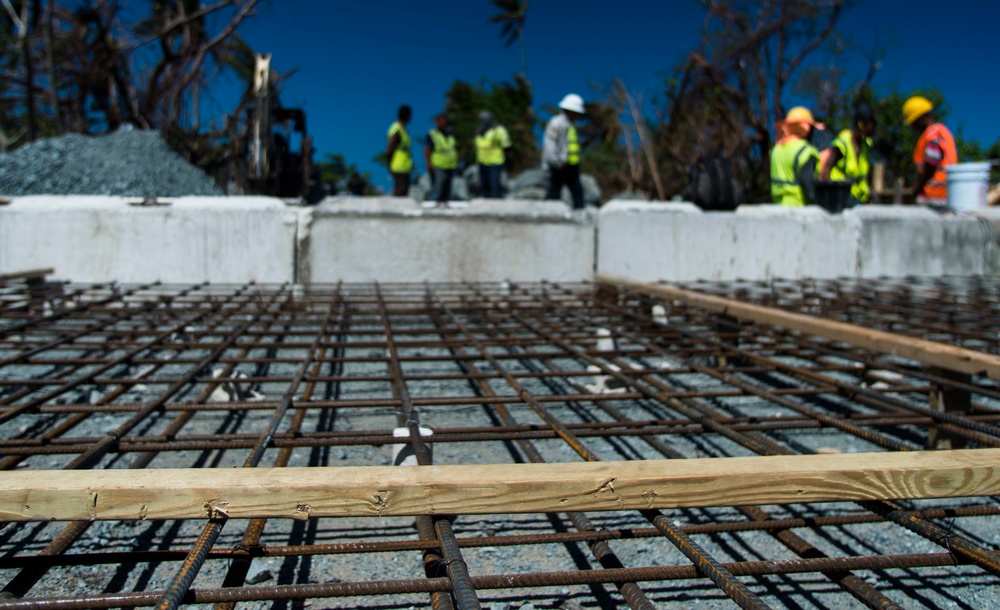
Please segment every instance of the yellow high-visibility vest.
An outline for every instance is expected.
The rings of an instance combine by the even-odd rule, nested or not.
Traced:
[[[398,120],[389,127],[387,138],[391,140],[394,135],[399,134],[399,144],[394,150],[389,165],[390,172],[395,173],[409,173],[413,167],[413,160],[411,152],[411,142],[409,134],[403,125]]]
[[[568,165],[580,165],[580,147],[577,132],[575,127],[572,123],[568,125],[567,136],[567,150],[568,154],[567,161]]]
[[[512,143],[508,132],[504,126],[500,125],[496,125],[481,135],[475,137],[475,141],[477,156],[477,163],[481,165],[496,166],[505,164],[505,149],[510,147]]]
[[[436,129],[432,129],[429,133],[432,145],[432,152],[430,158],[432,167],[436,169],[449,170],[458,168],[458,156],[456,148],[456,141],[454,136],[450,134],[446,135]]]
[[[797,181],[797,177],[800,170],[811,158],[818,161],[819,154],[816,148],[803,139],[795,139],[777,145],[772,149],[770,157],[771,173],[771,184],[772,202],[784,205],[797,207],[806,205],[803,190]]]
[[[851,130],[843,130],[831,144],[831,148],[836,148],[841,152],[842,157],[830,170],[830,181],[842,181],[853,180],[850,195],[860,202],[867,203],[870,199],[870,188],[868,180],[870,165],[869,153],[871,144],[869,140],[864,141],[860,151],[855,149]]]

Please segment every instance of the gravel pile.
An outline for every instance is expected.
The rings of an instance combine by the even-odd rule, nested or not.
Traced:
[[[37,141],[8,153],[0,154],[0,193],[7,196],[80,194],[146,197],[217,196],[224,194],[209,176],[168,147],[157,132],[136,130],[129,128],[100,136],[72,134]]]

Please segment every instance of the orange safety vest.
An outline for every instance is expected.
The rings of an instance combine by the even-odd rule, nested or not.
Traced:
[[[935,123],[925,129],[918,141],[913,156],[913,160],[919,172],[923,171],[926,152],[928,145],[936,143],[942,153],[942,157],[932,178],[925,186],[922,193],[917,194],[932,199],[947,200],[946,173],[945,168],[949,165],[957,163],[958,159],[957,149],[953,135],[943,124]]]

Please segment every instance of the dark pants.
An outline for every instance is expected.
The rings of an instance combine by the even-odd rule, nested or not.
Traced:
[[[455,170],[451,169],[434,169],[433,174],[433,191],[436,203],[447,203],[451,198],[451,189]]]
[[[583,191],[580,179],[580,165],[566,165],[558,168],[550,168],[550,184],[545,198],[548,200],[557,200],[561,199],[561,192],[564,185],[569,188],[572,196],[572,205],[573,209],[580,209],[584,208]]]
[[[503,194],[501,184],[501,174],[503,167],[502,165],[485,165],[479,164],[480,174],[480,188],[481,196],[485,198],[502,198]]]
[[[392,195],[396,197],[404,197],[408,195],[410,183],[410,173],[392,173],[394,183],[393,188]]]

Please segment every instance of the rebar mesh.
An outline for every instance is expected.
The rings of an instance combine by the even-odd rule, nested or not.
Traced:
[[[22,284],[14,280],[0,286],[0,458],[1,469],[206,468],[385,465],[394,461],[393,445],[409,445],[415,463],[459,464],[593,461],[911,450],[943,446],[998,447],[1000,389],[985,377],[958,375],[851,346],[588,284],[502,283],[276,286]],[[93,522],[7,524],[0,532],[1,608],[89,608],[212,604],[222,607],[454,607],[717,608],[989,607],[1000,595],[996,498],[950,500],[717,507],[669,511],[380,518]],[[997,300],[991,278],[946,278],[932,281],[899,280],[700,285],[696,289],[994,352]]]

